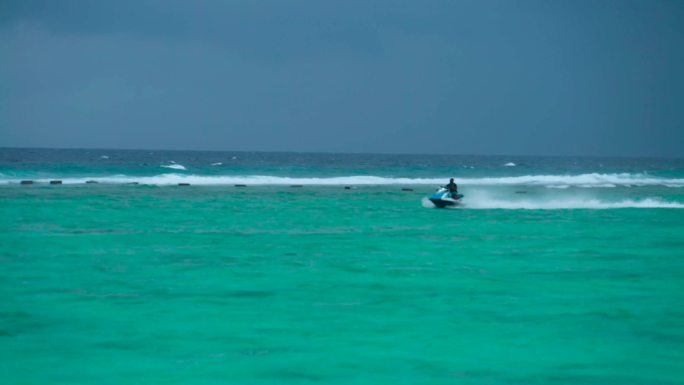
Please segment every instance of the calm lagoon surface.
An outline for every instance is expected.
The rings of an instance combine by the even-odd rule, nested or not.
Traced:
[[[684,160],[634,159],[141,151],[0,149],[0,377],[5,384],[303,384],[683,384],[684,376]],[[460,208],[435,210],[426,197],[454,176],[465,198]]]

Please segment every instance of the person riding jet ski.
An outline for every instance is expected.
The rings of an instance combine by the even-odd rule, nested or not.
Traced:
[[[452,195],[454,195],[458,194],[458,187],[453,178],[450,178],[450,180],[448,184],[443,187],[448,190]]]
[[[456,206],[459,202],[459,200],[463,198],[463,194],[458,194],[458,187],[453,178],[451,178],[449,183],[445,186],[437,190],[429,199],[436,207],[441,208],[449,206]]]

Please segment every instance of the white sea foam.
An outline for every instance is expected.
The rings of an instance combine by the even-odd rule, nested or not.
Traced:
[[[57,175],[37,181],[48,181],[52,179],[61,179],[65,184],[82,183],[86,180],[93,180],[104,183],[124,183],[137,182],[141,184],[160,185],[175,185],[179,183],[190,183],[196,185],[230,185],[235,184],[258,185],[318,185],[322,186],[353,185],[379,186],[386,185],[428,185],[434,187],[446,184],[446,178],[413,178],[369,176],[313,177],[287,177],[263,175],[218,175],[220,176],[168,173],[151,176],[139,176],[115,175],[111,176],[79,178],[65,178]],[[537,186],[562,189],[570,187],[595,188],[609,188],[621,186],[651,186],[684,187],[684,178],[663,178],[640,174],[598,174],[594,173],[577,175],[532,175],[509,177],[464,178],[455,180],[460,186]],[[177,170],[187,170],[183,165],[173,163],[160,166]],[[21,179],[4,179],[9,183],[19,182]]]
[[[100,156],[101,159],[109,159],[109,156],[105,155]]]
[[[503,166],[510,167],[515,167],[516,165],[516,164],[512,162],[509,162],[507,163]]]
[[[224,163],[220,162],[214,162],[216,163],[212,163],[211,166],[220,166]]]
[[[471,178],[456,180],[460,185],[534,185],[550,187],[561,188],[560,186],[572,186],[588,188],[595,187],[612,188],[618,186],[655,186],[684,187],[684,178],[664,178],[652,176],[645,174],[638,174],[622,173],[610,174],[588,173],[590,174],[568,175],[531,175],[507,177],[495,177]]]
[[[595,184],[583,184],[577,185],[577,187],[586,188],[611,188],[618,187],[614,184],[610,183],[597,183]],[[628,186],[632,186],[629,184],[625,185]]]
[[[435,206],[427,197],[423,197],[421,200],[421,205],[426,208],[435,208]]]
[[[180,164],[176,164],[174,161],[174,163],[167,165],[161,165],[161,167],[178,170],[186,170],[188,169],[184,166]]]

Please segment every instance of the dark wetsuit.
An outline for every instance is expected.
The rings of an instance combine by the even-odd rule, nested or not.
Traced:
[[[445,186],[446,189],[453,194],[457,194],[458,192],[458,188],[456,183],[452,182],[451,182]]]

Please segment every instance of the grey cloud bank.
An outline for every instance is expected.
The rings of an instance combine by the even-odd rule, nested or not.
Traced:
[[[356,1],[334,2],[302,1],[4,1],[0,7],[0,146],[370,152],[659,156],[684,156],[684,3],[673,1]]]

